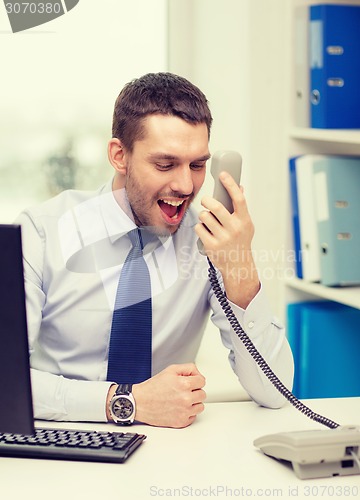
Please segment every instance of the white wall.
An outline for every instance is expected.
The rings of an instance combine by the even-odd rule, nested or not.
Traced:
[[[11,221],[21,208],[50,195],[44,172],[46,161],[49,155],[63,152],[68,142],[73,141],[73,151],[81,165],[78,171],[78,186],[83,187],[96,187],[99,181],[111,175],[111,168],[108,164],[106,153],[106,142],[110,137],[113,106],[120,89],[128,81],[147,72],[165,70],[167,61],[166,24],[167,9],[166,0],[138,0],[130,2],[115,0],[86,0],[80,2],[72,11],[50,23],[16,34],[11,33],[5,9],[0,8],[0,42],[1,64],[0,120],[0,222]]]

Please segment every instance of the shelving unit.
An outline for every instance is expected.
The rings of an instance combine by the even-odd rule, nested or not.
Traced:
[[[310,141],[316,141],[330,143],[345,144],[349,144],[359,148],[360,152],[360,130],[334,130],[303,128],[299,128],[295,127],[290,130],[289,134],[290,138],[303,140]]]
[[[360,309],[360,287],[349,287],[337,288],[327,287],[317,283],[310,283],[298,278],[293,278],[286,281],[286,286],[291,288],[295,291],[301,292],[314,297],[335,301],[355,308]]]
[[[360,130],[343,130],[302,128],[293,126],[293,121],[291,116],[289,119],[288,142],[288,157],[300,154],[319,154],[360,155]],[[310,283],[300,279],[294,278],[284,280],[284,293],[285,303],[298,301],[306,299],[315,300],[325,299],[335,301],[355,308],[360,309],[360,287],[327,287],[317,283]],[[308,0],[293,0],[289,14],[293,19],[294,9],[299,6],[304,5],[311,5],[319,2]],[[343,3],[349,4],[360,5],[360,0],[351,0]],[[325,3],[342,3],[342,2],[331,0]],[[294,88],[294,80],[290,79],[290,86]],[[290,91],[290,100],[292,95]]]

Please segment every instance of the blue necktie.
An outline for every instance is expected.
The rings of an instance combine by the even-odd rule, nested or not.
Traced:
[[[152,337],[152,315],[150,274],[142,253],[142,241],[140,229],[135,229],[127,234],[133,245],[126,259],[120,275],[115,302],[110,339],[109,350],[107,379],[114,382],[132,384],[141,382],[151,377]]]

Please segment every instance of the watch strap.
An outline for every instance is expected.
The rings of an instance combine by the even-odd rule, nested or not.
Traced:
[[[115,395],[121,395],[123,394],[127,395],[131,394],[132,390],[132,384],[119,384],[116,390]]]

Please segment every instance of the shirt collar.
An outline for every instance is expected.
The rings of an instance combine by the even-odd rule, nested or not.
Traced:
[[[128,201],[125,188],[121,189],[117,191],[117,196],[120,201],[120,205],[115,198],[113,190],[112,191],[113,177],[105,185],[99,194],[100,198],[100,208],[104,225],[109,239],[113,243],[124,236],[129,232],[137,227],[133,219],[131,208]]]

